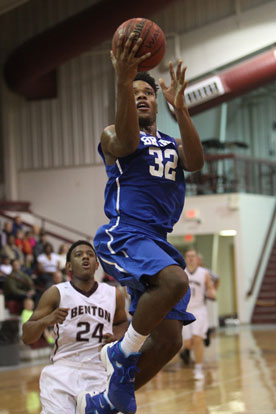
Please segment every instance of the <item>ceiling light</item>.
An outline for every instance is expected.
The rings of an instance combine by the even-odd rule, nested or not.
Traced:
[[[219,232],[219,235],[222,236],[235,236],[237,235],[237,231],[235,230],[223,230]]]

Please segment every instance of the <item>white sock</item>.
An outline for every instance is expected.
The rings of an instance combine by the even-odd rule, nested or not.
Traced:
[[[203,364],[201,363],[199,364],[195,364],[195,370],[197,370],[201,371],[203,367]]]
[[[148,335],[145,336],[140,334],[136,331],[134,329],[131,323],[124,337],[121,342],[121,348],[125,355],[127,356],[131,353],[135,353],[139,351],[148,336]]]

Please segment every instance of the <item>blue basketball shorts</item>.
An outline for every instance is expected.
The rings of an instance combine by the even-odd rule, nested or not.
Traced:
[[[147,288],[147,286],[141,276],[153,276],[166,267],[172,265],[179,265],[183,270],[186,266],[182,255],[168,242],[164,236],[147,228],[143,228],[112,220],[109,224],[100,227],[96,233],[94,240],[94,245],[96,253],[104,271],[116,279],[122,285],[126,285],[131,296],[130,313],[134,313],[140,297]],[[194,321],[195,317],[186,310],[190,297],[190,288],[186,294],[167,315],[166,318],[180,320],[186,325]]]

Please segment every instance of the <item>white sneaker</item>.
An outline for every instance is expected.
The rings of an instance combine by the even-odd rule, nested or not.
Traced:
[[[200,381],[198,380],[202,380],[204,379],[204,375],[202,370],[201,369],[198,369],[194,370],[194,379]]]

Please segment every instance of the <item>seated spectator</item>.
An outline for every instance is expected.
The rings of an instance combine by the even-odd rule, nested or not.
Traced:
[[[15,244],[23,253],[23,241],[24,233],[22,229],[18,229],[16,232],[15,239]]]
[[[38,284],[45,289],[53,285],[53,275],[59,268],[59,264],[60,258],[58,254],[53,251],[53,247],[51,243],[47,242],[44,246],[44,252],[37,257]]]
[[[58,253],[60,257],[60,266],[59,266],[61,271],[65,274],[66,274],[66,259],[67,253],[69,249],[69,245],[65,243],[64,243],[60,245]]]
[[[15,237],[16,237],[18,229],[19,230],[23,230],[23,227],[22,220],[21,216],[18,215],[14,217],[14,220],[12,226],[12,232]]]
[[[28,235],[25,236],[28,237],[29,243],[31,244],[32,248],[33,249],[36,244],[37,243],[39,239],[39,235],[40,231],[38,226],[34,225],[33,225],[31,230],[28,231]]]
[[[2,248],[5,244],[6,246],[8,236],[12,234],[12,222],[8,221],[4,223],[4,226],[1,232],[1,246]]]
[[[30,268],[32,264],[34,259],[33,254],[33,248],[31,240],[31,233],[30,231],[26,231],[23,236],[22,243],[22,251],[25,257],[25,263],[26,267]]]
[[[34,263],[36,263],[38,256],[43,253],[45,245],[47,242],[47,237],[45,232],[41,231],[39,235],[39,238],[34,247],[33,246]]]
[[[58,284],[62,282],[66,281],[64,274],[59,270],[57,270],[57,271],[53,273],[53,284]]]
[[[6,277],[6,276],[12,272],[12,267],[10,259],[7,255],[3,255],[0,259],[0,289],[4,288],[3,287],[3,284]]]
[[[3,292],[6,300],[15,300],[19,302],[23,309],[23,302],[25,298],[35,298],[35,291],[34,284],[30,276],[20,270],[20,262],[17,260],[12,260],[12,271],[5,279],[3,286]]]
[[[12,267],[10,257],[6,255],[2,255],[0,259],[0,275],[2,276],[6,276],[12,272]]]
[[[3,255],[7,255],[10,259],[11,260],[19,260],[21,266],[25,265],[24,264],[24,256],[20,249],[15,245],[15,238],[13,234],[9,234],[7,238],[7,242],[5,246],[2,247],[0,254]]]

